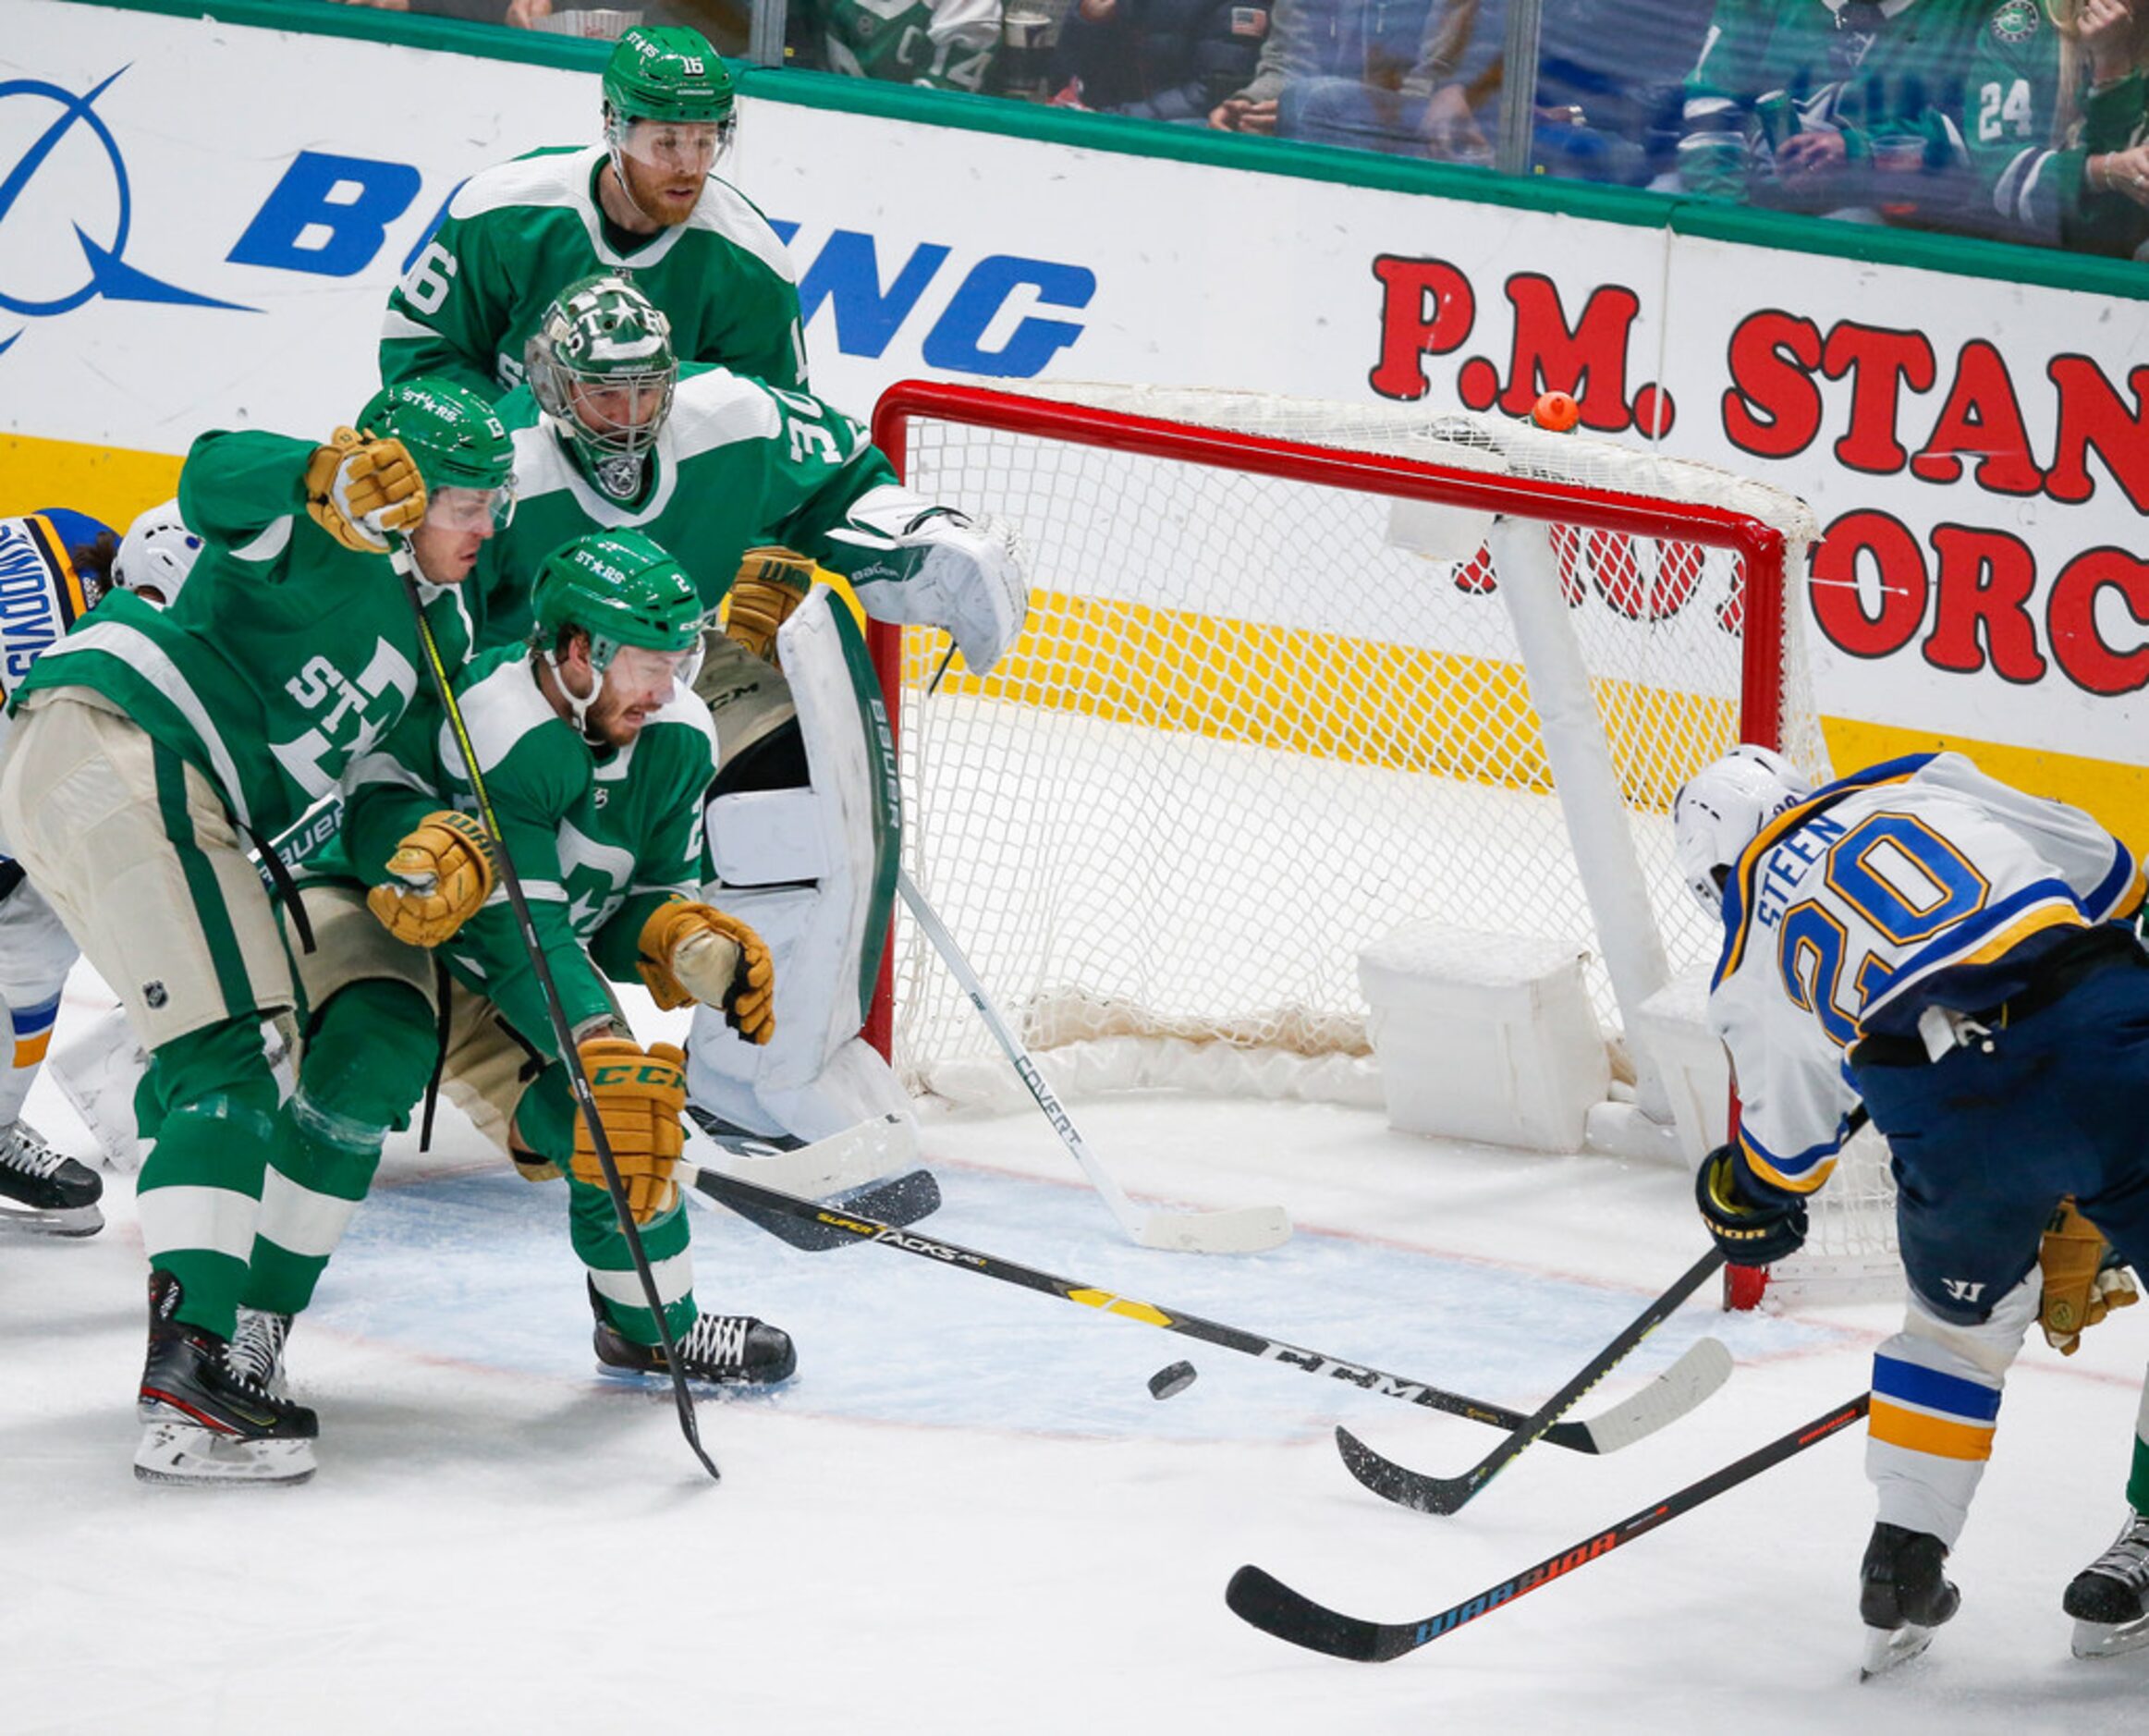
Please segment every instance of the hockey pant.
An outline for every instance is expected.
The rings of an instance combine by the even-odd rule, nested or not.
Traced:
[[[62,993],[79,951],[57,914],[27,878],[19,863],[0,860],[0,1033],[12,1060],[0,1079],[0,1128],[19,1119],[28,1094],[50,1043]]]
[[[871,1118],[911,1108],[887,1064],[860,1035],[892,916],[899,821],[891,737],[864,644],[849,613],[824,586],[814,591],[779,630],[780,676],[727,640],[717,640],[696,690],[710,701],[723,762],[704,818],[714,877],[702,898],[754,927],[770,948],[775,970],[775,1034],[765,1046],[746,1043],[712,1009],[696,1009],[689,1040],[689,1090],[693,1103],[748,1132],[818,1140]]]

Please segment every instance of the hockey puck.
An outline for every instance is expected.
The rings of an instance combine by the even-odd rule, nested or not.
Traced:
[[[1173,1397],[1192,1385],[1196,1378],[1196,1370],[1190,1362],[1180,1361],[1161,1369],[1152,1375],[1147,1384],[1153,1398],[1162,1400]]]

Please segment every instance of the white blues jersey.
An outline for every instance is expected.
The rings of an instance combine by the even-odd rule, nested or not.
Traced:
[[[59,639],[92,603],[68,551],[109,533],[104,525],[79,513],[51,510],[17,518],[0,518],[0,704],[10,699],[35,657]]]
[[[1808,1192],[1826,1180],[1858,1098],[1846,1065],[1849,1048],[1866,1034],[1912,1037],[1927,1007],[1973,1014],[1994,1009],[2022,989],[2053,948],[2094,925],[2132,914],[2143,901],[2143,877],[2132,853],[2086,814],[2059,802],[2031,797],[1985,776],[1964,756],[1942,752],[1884,763],[1827,786],[1770,823],[1745,850],[1725,892],[1726,944],[1710,998],[1711,1021],[1729,1049],[1741,1102],[1740,1144],[1756,1175],[1781,1187]]]

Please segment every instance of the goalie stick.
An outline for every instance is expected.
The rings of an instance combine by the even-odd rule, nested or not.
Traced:
[[[1712,1276],[1724,1262],[1721,1251],[1713,1247],[1536,1412],[1520,1423],[1507,1439],[1458,1477],[1435,1477],[1414,1472],[1384,1457],[1339,1425],[1336,1440],[1348,1469],[1361,1484],[1383,1498],[1419,1511],[1447,1516],[1459,1510],[1482,1487],[1549,1429],[1557,1418],[1593,1388]]]
[[[1848,1427],[1866,1414],[1870,1394],[1859,1397],[1630,1516],[1462,1602],[1417,1621],[1384,1622],[1346,1615],[1317,1604],[1255,1565],[1243,1565],[1233,1574],[1225,1593],[1227,1606],[1243,1620],[1278,1639],[1334,1657],[1362,1662],[1386,1662],[1400,1657],[1610,1552]]]
[[[908,1230],[855,1209],[824,1206],[719,1172],[703,1170],[693,1175],[691,1186],[766,1227],[768,1216],[788,1216],[836,1239],[879,1243],[953,1269],[964,1270],[1316,1375],[1337,1378],[1374,1393],[1509,1430],[1529,1420],[1511,1410],[1186,1313],[1172,1311],[1092,1285]],[[1642,1392],[1593,1419],[1556,1424],[1541,1432],[1552,1444],[1592,1455],[1615,1451],[1654,1432],[1700,1402],[1722,1384],[1730,1358],[1714,1339],[1703,1339]]]
[[[905,902],[977,1010],[1035,1102],[1129,1239],[1141,1246],[1163,1250],[1210,1253],[1257,1253],[1281,1244],[1292,1233],[1289,1218],[1281,1206],[1249,1207],[1216,1211],[1182,1212],[1140,1206],[1129,1197],[1092,1155],[1026,1048],[992,1003],[983,985],[906,869],[897,868],[897,886]]]

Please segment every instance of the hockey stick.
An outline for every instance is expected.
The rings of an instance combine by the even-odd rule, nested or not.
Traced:
[[[870,1183],[899,1167],[915,1163],[920,1153],[915,1122],[897,1112],[868,1119],[818,1141],[785,1151],[763,1145],[750,1136],[739,1136],[739,1146],[703,1129],[690,1105],[685,1131],[687,1149],[699,1156],[700,1166],[749,1179],[792,1194],[818,1199]]]
[[[1511,1410],[1207,1319],[1174,1311],[981,1252],[906,1230],[861,1212],[824,1206],[706,1169],[691,1182],[697,1190],[747,1215],[783,1214],[852,1241],[878,1243],[952,1269],[967,1271],[1313,1375],[1338,1379],[1369,1391],[1505,1430],[1528,1421]],[[1697,1378],[1682,1376],[1676,1366],[1638,1396],[1591,1420],[1557,1424],[1543,1431],[1545,1439],[1573,1451],[1593,1454],[1612,1452],[1660,1428],[1712,1392],[1724,1375],[1712,1368],[1710,1351],[1728,1368],[1728,1359],[1714,1340],[1703,1340],[1681,1363],[1711,1366]]]
[[[1313,1602],[1255,1565],[1244,1565],[1233,1574],[1224,1595],[1230,1609],[1252,1625],[1277,1638],[1326,1655],[1363,1662],[1390,1662],[1639,1537],[1846,1428],[1866,1414],[1870,1394],[1861,1396],[1600,1532],[1449,1608],[1417,1621],[1391,1623],[1348,1616]]]
[[[773,1236],[803,1252],[818,1252],[856,1243],[858,1238],[847,1229],[812,1221],[810,1217],[781,1208],[774,1209],[724,1192],[721,1182],[739,1179],[731,1171],[702,1168],[682,1161],[674,1171],[678,1180],[713,1201],[717,1201]],[[858,1192],[836,1209],[847,1217],[864,1216],[899,1229],[937,1211],[942,1202],[938,1185],[929,1171],[920,1168],[882,1184]],[[766,1185],[746,1180],[741,1185],[760,1189]],[[791,1199],[793,1204],[812,1203]]]
[[[1714,1246],[1535,1412],[1516,1426],[1510,1436],[1468,1471],[1452,1478],[1433,1477],[1409,1470],[1374,1451],[1339,1425],[1337,1430],[1337,1446],[1351,1474],[1382,1498],[1422,1512],[1444,1515],[1455,1512],[1550,1427],[1556,1419],[1595,1385],[1713,1275],[1723,1263],[1722,1252]]]
[[[653,1271],[635,1222],[545,953],[482,775],[477,756],[418,590],[418,574],[407,538],[390,532],[390,557],[409,605],[434,691],[451,727],[522,944],[527,951],[578,1111],[585,1121],[641,1289],[653,1315],[673,1390],[681,1429],[693,1453],[713,1480],[720,1480],[719,1471],[701,1441],[695,1412]]]
[[[1280,1205],[1200,1212],[1182,1212],[1138,1206],[1093,1156],[1026,1048],[990,1001],[983,984],[907,871],[898,867],[897,885],[905,902],[984,1021],[1033,1098],[1126,1234],[1137,1244],[1154,1249],[1210,1253],[1247,1253],[1270,1249],[1289,1239],[1290,1220]]]

